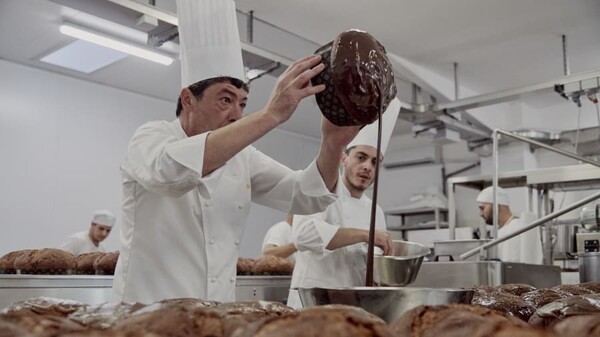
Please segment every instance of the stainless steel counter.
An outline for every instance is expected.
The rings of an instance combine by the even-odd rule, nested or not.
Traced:
[[[12,303],[34,297],[44,296],[74,300],[89,304],[98,304],[111,301],[113,276],[79,275],[0,275],[0,308],[6,307]]]
[[[463,287],[469,287],[475,285],[485,285],[494,286],[511,283],[522,283],[531,285],[538,288],[546,288],[555,286],[561,284],[560,268],[556,266],[539,265],[519,263],[506,263],[498,261],[459,261],[455,262],[423,262],[414,283],[409,286],[414,287],[424,287],[441,288],[448,287],[452,288]]]
[[[34,297],[44,296],[74,300],[89,304],[100,304],[111,300],[113,276],[83,275],[0,275],[0,309],[4,308],[12,303]],[[236,301],[268,300],[286,302],[291,280],[291,276],[238,276],[236,286]]]

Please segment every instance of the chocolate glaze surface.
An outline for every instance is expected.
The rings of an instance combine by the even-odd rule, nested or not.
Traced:
[[[385,53],[384,47],[368,33],[357,30],[351,30],[342,33],[333,41],[319,48],[315,53],[322,56],[322,62],[325,66],[324,71],[311,79],[312,85],[324,84],[326,86],[324,91],[316,95],[318,106],[325,117],[334,124],[339,126],[362,125],[368,124],[377,120],[380,110],[385,111],[389,103],[395,96],[397,91],[392,67]]]
[[[357,30],[350,30],[340,34],[333,43],[331,54],[331,62],[332,82],[343,106],[347,113],[359,124],[369,124],[377,120],[380,109],[384,112],[389,103],[396,95],[396,89],[393,70],[387,57],[383,46],[369,33]],[[383,100],[383,108],[380,107]]]

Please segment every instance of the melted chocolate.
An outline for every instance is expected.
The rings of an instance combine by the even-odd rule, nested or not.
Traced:
[[[359,30],[349,30],[339,35],[332,46],[331,57],[331,63],[332,83],[339,98],[346,112],[359,124],[369,124],[377,120],[380,111],[385,111],[389,103],[396,95],[393,70],[385,54],[385,49],[374,37],[367,33]]]
[[[382,45],[369,34],[365,32],[356,30],[350,30],[341,34],[333,41],[314,52],[322,56],[322,62],[325,66],[324,70],[310,81],[314,85],[325,84],[325,90],[316,95],[318,106],[325,117],[334,124],[339,126],[362,125],[368,124],[377,120],[379,111],[385,111],[389,103],[395,96],[397,91],[394,78],[393,70]]]

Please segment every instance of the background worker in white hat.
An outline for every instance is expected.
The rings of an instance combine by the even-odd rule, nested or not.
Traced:
[[[537,264],[541,264],[543,256],[541,241],[538,228],[536,228],[499,244],[497,250],[497,257],[504,262],[517,262]],[[524,216],[518,217],[513,214],[510,208],[509,198],[507,193],[502,187],[497,187],[498,221],[498,238],[502,238],[520,229],[526,224],[535,220],[528,214],[523,214]],[[493,186],[489,186],[481,191],[476,200],[478,204],[480,215],[484,220],[487,225],[493,225]],[[522,220],[523,217],[528,219],[524,225]]]
[[[93,252],[105,252],[106,248],[102,243],[109,235],[115,223],[116,219],[113,213],[108,210],[96,210],[93,214],[89,230],[76,233],[67,238],[66,242],[62,244],[60,248],[73,254],[76,255]]]
[[[270,98],[263,109],[241,118],[248,96],[234,3],[230,0],[177,0],[183,88],[179,96],[175,120],[149,122],[140,127],[131,139],[126,157],[121,167],[124,193],[120,256],[114,276],[113,297],[114,301],[136,301],[146,303],[169,298],[191,297],[222,301],[235,301],[236,262],[251,201],[289,213],[308,214],[323,210],[336,199],[334,192],[338,177],[337,167],[345,147],[358,132],[358,127],[337,127],[324,120],[322,126],[323,133],[320,151],[315,161],[302,171],[293,171],[258,151],[251,144],[291,117],[301,100],[323,90],[324,85],[312,87],[309,80],[321,71],[320,57],[313,56],[294,61],[279,78]]]
[[[365,286],[368,235],[370,225],[371,199],[363,193],[374,181],[377,153],[377,134],[378,122],[374,122],[362,129],[355,139],[350,142],[341,161],[342,171],[341,183],[337,187],[338,199],[323,212],[306,216],[295,215],[292,227],[292,239],[298,250],[290,288],[333,287]],[[380,164],[387,147],[400,109],[400,101],[393,99],[382,117],[382,132]],[[386,229],[386,221],[382,210],[377,204],[375,243],[377,253],[389,254],[393,248],[393,243]],[[287,304],[294,308],[302,307],[298,292],[291,288]]]

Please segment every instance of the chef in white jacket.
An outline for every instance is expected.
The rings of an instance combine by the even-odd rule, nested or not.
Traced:
[[[327,208],[324,212],[306,216],[295,215],[292,227],[292,238],[298,250],[287,305],[295,308],[302,307],[298,292],[294,288],[322,287],[326,288],[364,286],[366,277],[367,248],[372,200],[363,193],[372,184],[375,173],[377,134],[378,123],[374,122],[362,129],[355,139],[349,144],[341,163],[343,169],[341,178],[342,184],[337,185],[338,200]],[[385,217],[381,208],[377,205],[375,242],[377,254],[390,254],[392,249],[392,241],[386,229]],[[395,98],[384,113],[382,123],[381,160],[391,136],[400,108],[400,102]]]
[[[76,233],[68,237],[65,242],[61,245],[61,249],[76,255],[93,252],[106,252],[106,248],[102,242],[108,237],[115,223],[116,218],[112,212],[108,210],[98,210],[93,213],[91,223],[88,230]]]
[[[499,244],[497,250],[498,258],[505,262],[516,262],[538,264],[542,264],[543,255],[539,228],[535,228],[515,237]],[[498,219],[498,238],[504,237],[516,231],[521,229],[524,225],[521,218],[514,215],[510,208],[509,198],[507,193],[502,187],[497,187]],[[478,204],[480,215],[488,225],[493,225],[493,186],[489,186],[481,191],[476,200]],[[529,218],[529,213],[525,215]]]
[[[220,301],[233,301],[235,292],[236,262],[251,201],[286,212],[308,214],[323,210],[337,198],[334,193],[338,175],[337,167],[344,148],[357,133],[360,127],[337,127],[324,120],[322,124],[322,141],[318,157],[304,171],[293,171],[253,148],[252,143],[291,117],[301,100],[323,90],[324,86],[310,86],[310,79],[324,69],[319,57],[313,56],[294,61],[280,77],[264,109],[241,118],[247,99],[248,89],[242,81],[245,77],[234,3],[230,0],[177,0],[183,88],[180,93],[176,120],[148,122],[137,129],[129,143],[127,155],[121,166],[123,190],[123,223],[120,252],[113,283],[113,301],[137,301],[147,303],[168,298],[194,297]]]

